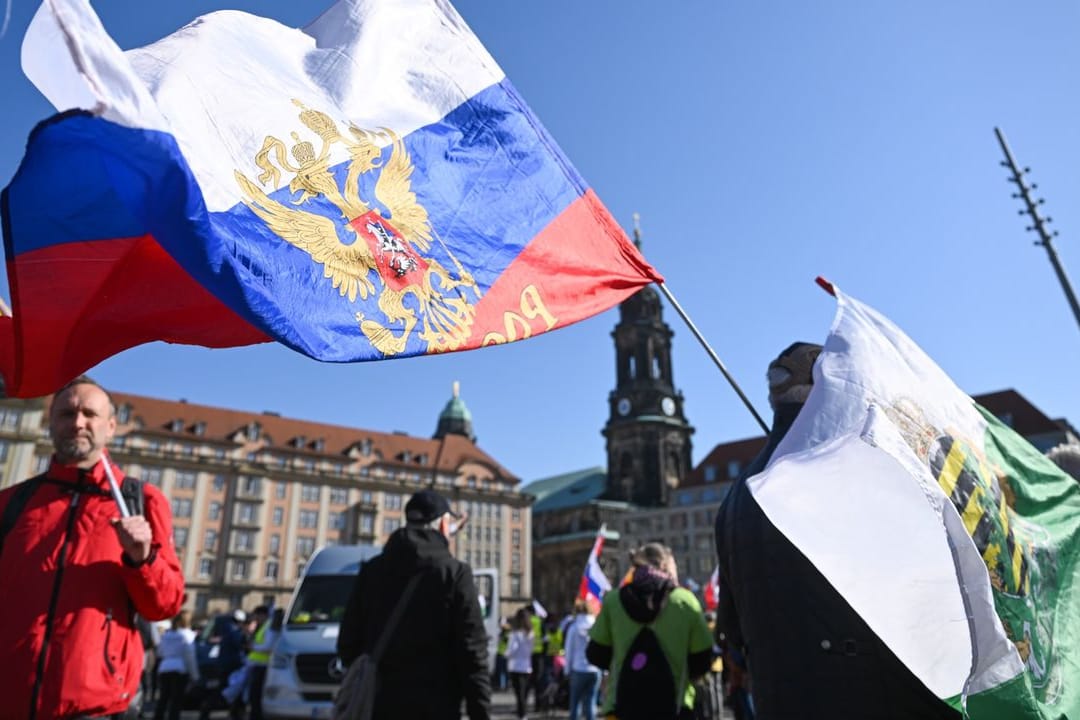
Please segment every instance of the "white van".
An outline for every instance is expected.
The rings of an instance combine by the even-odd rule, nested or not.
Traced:
[[[265,716],[273,718],[329,718],[333,697],[345,672],[336,651],[340,622],[361,564],[378,555],[382,548],[368,545],[322,547],[311,557],[289,603],[285,622],[270,661],[263,697],[263,711]]]
[[[322,547],[311,557],[289,603],[285,622],[270,661],[263,697],[263,714],[270,718],[330,718],[332,702],[345,670],[336,650],[341,620],[361,564],[378,555],[382,548],[368,545]],[[499,609],[498,574],[495,569],[479,569],[474,571],[486,631],[488,635],[489,667],[493,661],[499,628]]]

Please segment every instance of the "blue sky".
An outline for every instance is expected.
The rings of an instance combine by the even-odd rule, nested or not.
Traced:
[[[642,214],[643,250],[764,415],[764,368],[790,341],[824,339],[835,305],[812,281],[820,273],[893,319],[970,394],[1014,387],[1050,415],[1080,424],[1080,333],[1042,248],[1035,247],[1011,195],[992,128],[999,125],[1045,199],[1065,268],[1080,283],[1080,108],[1075,91],[1080,63],[1080,5],[1062,0],[1023,4],[967,0],[949,3],[818,0],[814,3],[610,0],[458,0],[456,6],[612,213],[629,230],[633,212]],[[610,331],[618,317],[613,310],[569,328],[509,346],[452,355],[343,366],[320,364],[276,345],[215,351],[155,344],[128,351],[101,364],[92,374],[116,390],[358,426],[430,436],[453,381],[459,379],[482,447],[525,481],[601,463],[605,458],[602,429],[616,372]],[[694,427],[695,463],[717,443],[755,435],[758,427],[671,309],[665,314],[675,331],[674,375]],[[233,7],[301,26],[323,10],[323,3],[102,0],[93,4],[122,48],[147,44],[205,12]],[[0,132],[0,181],[6,184],[17,167],[29,129],[53,111],[18,69],[19,44],[37,2],[14,0],[9,28],[0,41]]]

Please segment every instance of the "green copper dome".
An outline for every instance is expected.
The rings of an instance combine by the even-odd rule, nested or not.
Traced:
[[[439,440],[449,434],[455,434],[464,436],[475,442],[475,436],[473,431],[471,414],[460,396],[460,386],[456,380],[453,384],[452,396],[442,411],[439,416],[437,429],[434,437]]]

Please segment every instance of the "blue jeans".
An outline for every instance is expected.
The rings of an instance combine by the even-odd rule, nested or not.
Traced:
[[[570,674],[569,699],[569,720],[577,720],[579,704],[582,708],[584,720],[595,720],[595,714],[600,673],[588,671],[584,672],[575,671]]]

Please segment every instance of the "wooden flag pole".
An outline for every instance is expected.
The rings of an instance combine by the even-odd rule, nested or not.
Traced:
[[[752,415],[766,434],[770,433],[770,428],[758,413],[719,357],[706,340],[671,292],[664,283],[657,283],[660,289],[676,311],[680,316],[703,347]]]

